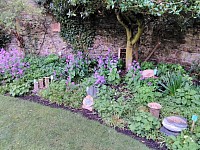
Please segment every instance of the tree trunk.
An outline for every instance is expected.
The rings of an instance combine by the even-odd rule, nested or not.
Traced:
[[[139,60],[139,56],[138,52],[139,48],[139,42],[138,40],[135,44],[134,51],[135,60],[138,61]]]
[[[118,20],[121,25],[125,28],[127,37],[126,54],[126,69],[128,69],[130,68],[132,64],[133,54],[133,46],[136,44],[134,53],[136,61],[137,59],[138,61],[138,46],[139,48],[138,42],[143,32],[144,28],[144,19],[142,14],[138,14],[135,16],[137,21],[137,25],[138,27],[137,32],[134,37],[133,35],[134,27],[133,25],[134,21],[128,16],[123,16],[123,15],[120,11],[116,11],[117,20]]]
[[[129,69],[131,67],[132,61],[133,50],[133,46],[131,45],[131,41],[127,40],[126,53],[126,69]]]

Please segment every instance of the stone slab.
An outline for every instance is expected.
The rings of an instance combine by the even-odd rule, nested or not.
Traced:
[[[166,135],[167,136],[176,136],[180,134],[180,132],[173,132],[167,129],[163,126],[160,128],[160,132]]]
[[[187,125],[187,120],[185,118],[178,116],[170,116],[165,118],[164,118],[162,122],[163,126],[167,129],[174,132],[179,132],[187,128],[188,124]]]

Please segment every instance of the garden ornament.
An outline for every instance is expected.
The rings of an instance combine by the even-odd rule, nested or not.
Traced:
[[[91,86],[86,88],[87,95],[89,95],[93,97],[94,98],[95,98],[97,97],[97,93],[98,91],[96,87],[95,86]]]
[[[197,122],[198,116],[196,115],[192,115],[192,123],[191,132],[193,132],[195,124],[196,120]]]
[[[82,108],[84,109],[88,109],[86,110],[92,111],[93,109],[94,101],[92,97],[92,96],[89,95],[84,98]]]

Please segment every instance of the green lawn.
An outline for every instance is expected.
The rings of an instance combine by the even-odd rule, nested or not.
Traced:
[[[139,142],[127,136],[123,135],[108,127],[104,126],[99,123],[94,121],[88,120],[80,115],[67,111],[61,109],[57,109],[44,106],[31,102],[20,100],[15,98],[2,96],[0,94],[0,150],[52,150],[117,150],[149,150],[146,146]]]

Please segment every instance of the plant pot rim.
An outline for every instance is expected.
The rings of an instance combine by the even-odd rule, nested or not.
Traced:
[[[148,102],[148,107],[152,109],[157,109],[158,110],[162,108],[162,107],[159,103],[153,102],[149,103]]]

